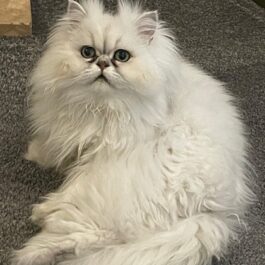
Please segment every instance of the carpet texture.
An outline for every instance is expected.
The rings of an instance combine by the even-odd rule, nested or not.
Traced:
[[[230,246],[228,255],[220,261],[212,262],[221,265],[265,265],[265,138],[264,134],[265,126],[265,11],[250,0],[156,0],[148,0],[144,5],[150,9],[159,9],[162,19],[167,21],[175,32],[181,49],[185,56],[225,83],[236,97],[244,119],[249,129],[249,138],[253,148],[250,159],[253,164],[257,174],[254,178],[253,188],[258,198],[258,202],[251,207],[249,215],[249,226],[247,231],[242,231],[239,241]],[[40,54],[49,28],[55,20],[66,9],[66,0],[33,0],[32,4],[33,18],[33,36],[26,38],[0,38],[0,265],[7,265],[10,252],[13,248],[18,248],[39,229],[32,225],[29,219],[32,204],[38,202],[39,197],[55,189],[60,185],[62,178],[51,171],[42,170],[36,165],[23,159],[23,153],[26,147],[27,137],[27,123],[25,116],[27,106],[26,97],[26,81],[29,73]],[[113,1],[106,1],[108,8],[113,5]]]

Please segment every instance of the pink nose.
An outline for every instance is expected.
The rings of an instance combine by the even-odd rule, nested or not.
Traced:
[[[102,72],[105,68],[109,67],[109,63],[105,60],[99,60],[97,63],[97,64],[101,70]]]

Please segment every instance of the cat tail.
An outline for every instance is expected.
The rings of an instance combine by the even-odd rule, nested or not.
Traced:
[[[191,217],[178,222],[177,226],[173,229],[169,231],[162,231],[154,234],[144,239],[119,245],[114,245],[101,248],[90,254],[85,254],[85,256],[59,263],[59,265],[201,265],[210,264],[213,256],[220,257],[225,249],[233,232],[229,228],[226,221],[222,218],[208,214],[202,214],[197,216]]]

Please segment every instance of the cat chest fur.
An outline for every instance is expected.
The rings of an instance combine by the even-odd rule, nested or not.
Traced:
[[[185,217],[195,213],[204,207],[202,203],[206,196],[205,192],[207,184],[198,176],[199,172],[196,168],[192,177],[185,172],[185,162],[180,166],[181,159],[185,161],[185,156],[191,156],[187,152],[187,145],[189,145],[189,133],[184,125],[178,125],[162,133],[155,135],[151,140],[137,143],[128,150],[115,150],[110,146],[106,145],[87,160],[72,169],[65,184],[62,188],[59,196],[63,196],[63,200],[76,206],[86,223],[95,224],[100,228],[109,229],[119,228],[119,232],[128,237],[134,237],[146,230],[170,228],[176,219]]]

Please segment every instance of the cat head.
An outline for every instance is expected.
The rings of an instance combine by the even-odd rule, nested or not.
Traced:
[[[119,1],[118,11],[112,14],[105,11],[103,4],[97,0],[84,0],[79,3],[69,0],[67,13],[58,21],[51,33],[47,42],[47,47],[34,72],[31,85],[43,88],[47,93],[51,92],[64,100],[74,101],[80,106],[89,102],[105,104],[109,104],[114,100],[127,101],[132,98],[137,98],[141,101],[146,98],[150,101],[151,98],[165,98],[167,87],[166,83],[175,64],[176,52],[172,36],[159,19],[157,11],[142,12],[140,6],[124,1]]]

